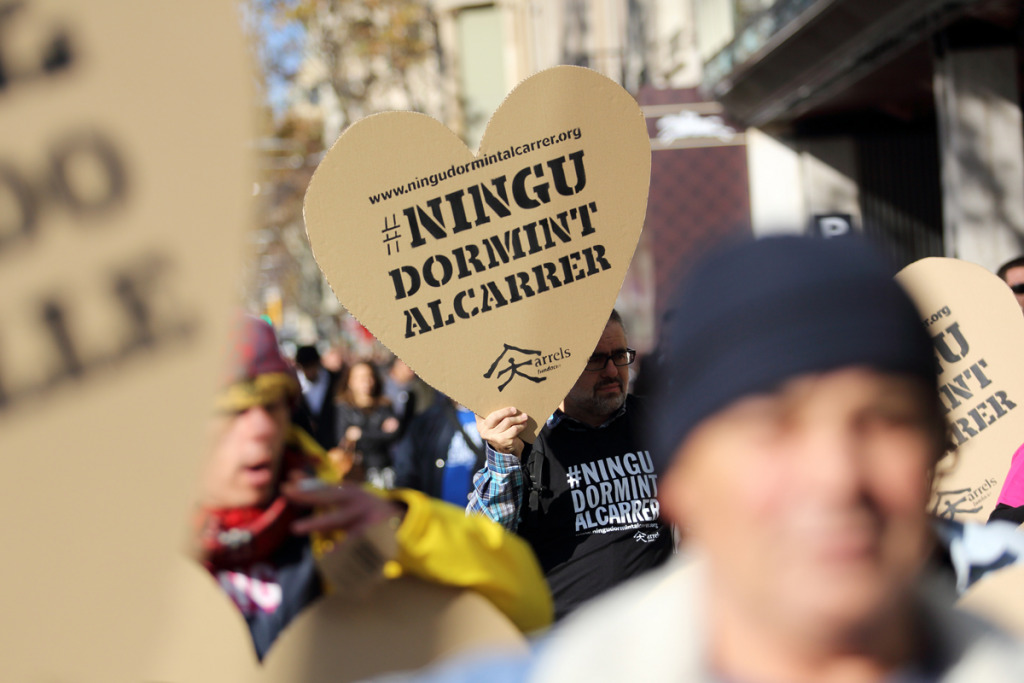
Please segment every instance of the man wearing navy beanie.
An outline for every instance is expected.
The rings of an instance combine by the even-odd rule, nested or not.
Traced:
[[[855,238],[833,241],[777,236],[714,253],[698,265],[676,297],[665,338],[669,354],[657,393],[662,410],[651,425],[661,457],[670,459],[681,441],[698,422],[740,397],[770,390],[789,377],[851,365],[866,365],[885,372],[901,373],[917,377],[931,388],[937,388],[930,341],[912,302],[892,278],[895,271],[868,246]]]
[[[1024,658],[1018,643],[972,617],[952,612],[945,596],[923,588],[922,576],[932,545],[927,507],[934,465],[945,450],[945,424],[938,402],[932,344],[910,299],[892,279],[893,269],[858,239],[820,240],[791,237],[744,243],[713,254],[693,270],[675,299],[651,430],[660,459],[659,499],[663,519],[677,526],[683,540],[680,558],[581,609],[554,632],[533,669],[532,680],[618,680],[770,683],[995,682],[1020,680]]]

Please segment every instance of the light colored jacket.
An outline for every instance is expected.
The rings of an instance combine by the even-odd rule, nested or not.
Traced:
[[[616,589],[580,608],[551,632],[531,670],[530,683],[563,683],[567,681],[622,681],[710,683],[717,681],[707,666],[705,655],[708,651],[702,595],[702,563],[684,560],[680,558]],[[978,618],[942,605],[934,598],[921,598],[943,656],[949,662],[936,679],[938,683],[1019,683],[1024,680],[1024,645]]]

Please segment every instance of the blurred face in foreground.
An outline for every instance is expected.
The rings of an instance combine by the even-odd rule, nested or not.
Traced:
[[[862,368],[848,368],[792,378],[771,393],[741,398],[699,424],[682,443],[659,487],[663,517],[683,528],[685,536],[704,549],[710,562],[712,632],[720,634],[721,618],[775,639],[804,643],[812,649],[853,647],[905,606],[907,591],[919,573],[929,548],[926,509],[930,489],[929,473],[938,447],[925,388],[916,380]]]
[[[214,446],[203,473],[201,496],[203,505],[213,508],[237,508],[264,504],[269,502],[274,493],[290,420],[290,409],[286,400],[282,399],[266,405],[258,405],[245,410],[216,418],[213,437]]]

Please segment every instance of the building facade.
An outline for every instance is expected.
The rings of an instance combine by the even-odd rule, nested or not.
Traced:
[[[1015,0],[695,0],[695,20],[703,68],[702,89],[747,130],[752,222],[756,233],[807,231],[830,235],[859,229],[884,244],[900,264],[933,255],[958,257],[994,270],[1001,263],[1024,252],[1024,144],[1021,119],[1022,5]]]
[[[515,85],[536,72],[562,63],[591,68],[618,82],[636,97],[647,119],[652,149],[652,178],[645,231],[617,303],[631,331],[631,342],[642,352],[654,347],[657,324],[672,288],[695,256],[723,238],[749,229],[750,209],[745,132],[725,116],[722,105],[701,95],[702,65],[696,32],[692,0],[409,0],[406,4],[427,7],[429,22],[416,34],[432,42],[432,54],[406,70],[406,79],[374,92],[372,98],[356,106],[342,107],[321,49],[310,49],[294,83],[291,111],[297,117],[322,121],[325,148],[354,118],[379,108],[418,109],[444,122],[476,151],[491,115]],[[384,64],[343,64],[346,76],[375,69],[394,77]]]

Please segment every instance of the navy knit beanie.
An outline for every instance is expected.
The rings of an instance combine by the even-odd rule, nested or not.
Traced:
[[[826,240],[800,237],[773,237],[737,245],[712,254],[693,269],[670,305],[670,318],[663,340],[661,377],[655,390],[651,425],[656,465],[663,472],[683,440],[698,423],[743,396],[769,391],[791,377],[849,366],[866,366],[889,372],[917,375],[934,387],[936,378],[931,341],[911,300],[893,279],[893,269],[871,248],[855,237]]]

